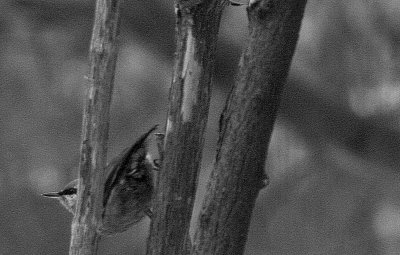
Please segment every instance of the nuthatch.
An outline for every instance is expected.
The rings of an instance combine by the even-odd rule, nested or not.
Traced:
[[[106,170],[109,174],[104,185],[103,204],[101,220],[98,228],[98,232],[103,235],[109,235],[125,231],[133,225],[137,223],[147,215],[151,218],[151,200],[154,188],[153,183],[152,170],[156,168],[147,151],[147,145],[146,141],[148,137],[157,127],[156,125],[138,139],[135,144],[127,148],[107,165]],[[57,198],[64,207],[69,211],[74,214],[76,208],[78,180],[74,180],[67,185],[62,191],[41,194],[46,197]]]

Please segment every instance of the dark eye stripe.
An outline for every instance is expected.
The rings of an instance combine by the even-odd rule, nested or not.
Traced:
[[[77,192],[76,188],[71,188],[64,190],[60,192],[60,195],[69,195],[76,194]]]

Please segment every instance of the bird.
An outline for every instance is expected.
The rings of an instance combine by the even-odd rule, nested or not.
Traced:
[[[111,235],[125,231],[140,221],[147,216],[151,218],[152,214],[151,209],[151,202],[154,190],[153,177],[152,171],[159,169],[156,160],[152,161],[150,155],[147,150],[147,143],[148,137],[159,125],[155,125],[138,139],[133,145],[125,149],[106,166],[105,170],[108,175],[104,183],[101,219],[97,229],[100,234],[105,235]],[[74,215],[76,207],[78,190],[78,179],[76,179],[66,185],[63,190],[56,192],[51,192],[42,194],[43,196],[58,199],[61,204],[70,212]]]

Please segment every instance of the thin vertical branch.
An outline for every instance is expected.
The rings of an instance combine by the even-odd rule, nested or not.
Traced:
[[[242,55],[238,75],[220,120],[220,134],[215,164],[209,181],[206,196],[196,226],[194,242],[191,254],[243,254],[247,237],[248,228],[255,201],[259,191],[266,185],[267,180],[264,171],[266,154],[280,100],[281,92],[286,79],[297,41],[306,0],[251,0],[247,9],[248,13],[250,34],[247,48]]]
[[[97,0],[95,18],[90,48],[90,74],[88,78],[89,85],[87,91],[83,116],[81,150],[77,207],[72,224],[70,250],[69,254],[96,254],[98,241],[97,227],[101,214],[103,186],[103,171],[106,161],[109,121],[109,115],[117,54],[117,38],[119,31],[120,16],[119,11],[120,0]]]
[[[176,49],[174,69],[174,74],[169,97],[170,104],[167,120],[164,154],[164,158],[158,181],[158,188],[153,207],[154,212],[151,224],[147,250],[147,254],[187,254],[190,244],[188,237],[190,223],[202,153],[204,134],[208,116],[211,76],[214,66],[215,50],[221,14],[225,3],[223,0],[179,0],[175,3],[176,19]]]

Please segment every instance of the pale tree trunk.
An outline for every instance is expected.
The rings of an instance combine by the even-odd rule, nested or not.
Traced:
[[[220,121],[220,131],[216,158],[214,167],[211,174],[202,208],[197,221],[191,254],[243,254],[253,207],[259,191],[266,185],[268,179],[264,172],[266,154],[280,100],[280,96],[286,79],[297,41],[306,0],[255,0],[250,2],[247,8],[249,23],[249,39],[247,47],[242,55],[236,80],[228,99]]]
[[[210,97],[210,91],[211,75],[214,68],[215,50],[221,14],[225,3],[224,1],[216,1],[180,0],[175,3],[176,23],[176,49],[173,79],[169,97],[170,104],[167,119],[163,162],[158,181],[157,194],[153,204],[153,213],[147,249],[147,253],[156,255],[163,254],[187,254],[191,245],[188,238],[188,233],[200,166],[204,137],[204,132],[207,122]]]
[[[79,176],[80,181],[78,188],[78,201],[76,210],[72,225],[70,249],[69,254],[73,255],[96,254],[98,241],[99,237],[96,231],[101,214],[103,189],[104,168],[106,161],[109,121],[109,115],[114,78],[116,59],[117,61],[117,39],[119,31],[120,16],[119,11],[120,0],[97,0],[95,18],[90,48],[90,73],[88,79],[88,85],[86,93],[85,106],[83,116],[81,150]]]

